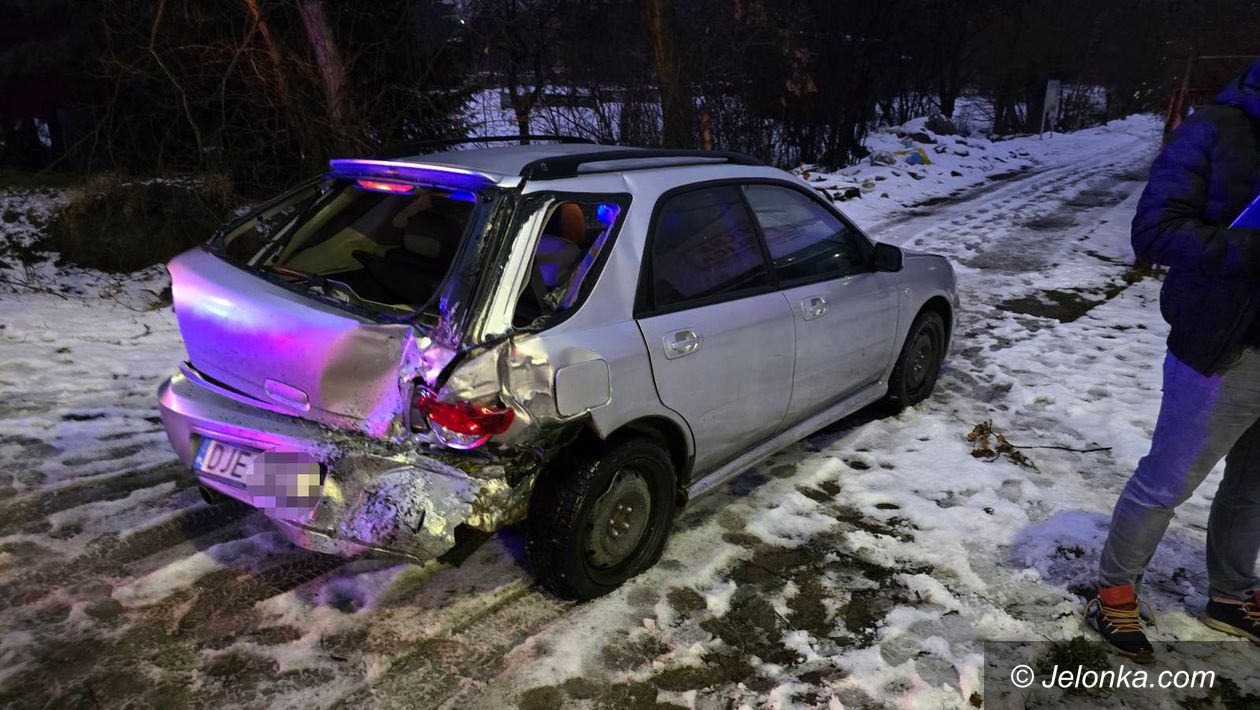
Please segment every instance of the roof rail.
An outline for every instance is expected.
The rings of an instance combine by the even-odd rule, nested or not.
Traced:
[[[591,139],[574,136],[542,134],[538,135],[512,135],[438,139],[404,143],[382,147],[372,157],[380,159],[400,158],[414,156],[435,148],[441,148],[474,143],[488,143],[519,142],[523,145],[525,141],[546,141],[567,144],[595,144]]]
[[[547,180],[574,177],[581,173],[611,172],[691,165],[700,165],[718,162],[749,166],[765,166],[763,162],[751,156],[739,152],[683,149],[625,149],[597,152],[563,155],[531,161],[521,169],[520,175],[527,180]],[[612,166],[597,170],[581,171],[582,166],[593,163],[617,162],[615,161],[643,161],[642,164],[619,167]]]

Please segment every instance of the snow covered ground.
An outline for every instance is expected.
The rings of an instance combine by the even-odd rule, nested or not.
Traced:
[[[776,455],[683,515],[660,564],[609,597],[576,607],[533,588],[516,531],[499,534],[460,568],[340,560],[308,554],[283,542],[260,515],[203,503],[168,449],[154,411],[153,390],[184,356],[171,311],[149,306],[161,284],[155,272],[128,282],[43,264],[0,274],[67,293],[0,293],[0,703],[7,705],[81,704],[524,707],[739,707],[970,707],[983,696],[981,641],[1069,638],[1080,633],[1080,596],[1089,587],[1111,504],[1148,442],[1157,411],[1165,326],[1158,315],[1156,279],[1127,280],[1129,218],[1160,134],[1157,120],[1138,117],[1072,135],[998,142],[932,136],[929,165],[868,166],[809,178],[830,194],[855,185],[863,196],[839,203],[878,239],[947,255],[956,263],[964,307],[946,371],[933,399],[894,418],[863,411]],[[1147,596],[1159,612],[1159,640],[1221,640],[1193,618],[1206,583],[1201,553],[1213,479],[1180,513],[1147,578]],[[965,435],[987,419],[1036,465],[976,459]],[[51,198],[10,191],[0,201],[19,218],[0,224],[3,237],[24,240]],[[1221,667],[1246,667],[1251,649],[1224,646],[1210,659]],[[873,137],[873,149],[904,149],[898,136]]]

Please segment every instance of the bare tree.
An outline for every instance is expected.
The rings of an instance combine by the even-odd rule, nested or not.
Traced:
[[[1076,127],[1137,110],[1160,108],[1171,85],[1170,65],[1182,66],[1189,50],[1249,54],[1260,14],[1260,0],[1060,0],[1056,3],[925,0],[914,3],[860,0],[379,0],[359,3],[318,0],[106,0],[45,0],[47,7],[24,0],[0,0],[0,8],[17,20],[0,34],[0,158],[6,166],[36,166],[54,161],[85,170],[222,171],[246,189],[266,189],[318,167],[332,149],[362,152],[379,143],[462,135],[469,98],[475,90],[502,92],[502,108],[521,136],[533,127],[620,143],[737,149],[787,167],[811,162],[839,166],[862,157],[865,134],[880,117],[897,123],[936,109],[950,115],[964,94],[990,108],[996,132],[1024,132],[1038,116],[1048,77],[1064,81],[1064,122]]]
[[[343,136],[349,133],[350,116],[346,93],[346,66],[335,40],[325,12],[323,0],[300,0],[299,8],[311,49],[315,57],[321,79],[329,123]]]
[[[490,69],[500,77],[521,137],[530,134],[531,115],[542,100],[554,73],[554,54],[552,47],[562,35],[563,23],[557,21],[570,8],[566,0],[475,0],[472,4],[474,17],[473,34]]]
[[[662,143],[668,147],[690,147],[694,145],[693,121],[696,108],[679,60],[673,1],[669,0],[644,0],[644,19],[655,65],[663,120]]]
[[[933,81],[939,109],[944,116],[953,118],[957,102],[964,89],[974,76],[977,51],[976,0],[934,0],[928,10],[927,36],[916,38],[926,50],[921,55]]]

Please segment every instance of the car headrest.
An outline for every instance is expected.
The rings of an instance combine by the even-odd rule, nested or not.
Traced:
[[[586,242],[586,223],[584,214],[581,206],[575,203],[567,202],[558,206],[549,219],[543,234],[561,238],[580,246]]]
[[[429,211],[414,214],[408,221],[402,239],[402,246],[407,251],[428,258],[452,256],[457,248],[462,232],[460,225],[448,217]]]

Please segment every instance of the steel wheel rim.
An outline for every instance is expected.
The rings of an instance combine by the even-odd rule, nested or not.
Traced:
[[[910,389],[917,390],[924,386],[929,380],[936,364],[936,353],[935,338],[930,329],[924,328],[916,336],[912,346],[908,377]]]
[[[652,511],[650,487],[642,474],[633,468],[628,467],[618,471],[608,489],[595,503],[591,511],[584,543],[584,551],[587,561],[593,568],[604,570],[616,567],[632,559],[648,536]]]

